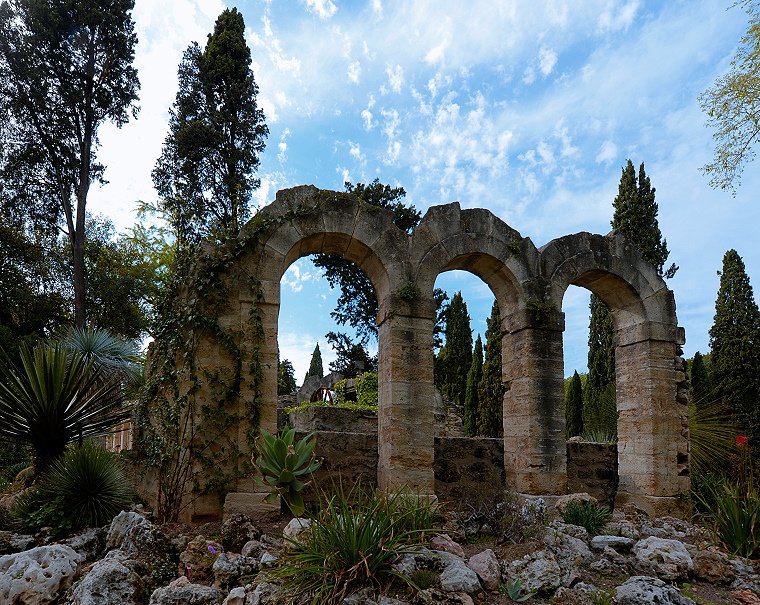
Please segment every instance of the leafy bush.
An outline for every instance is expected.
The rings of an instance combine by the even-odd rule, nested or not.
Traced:
[[[483,482],[472,488],[467,489],[452,510],[462,524],[473,523],[481,527],[481,532],[493,534],[501,542],[522,543],[536,538],[543,530],[547,521],[545,514],[531,506],[521,506],[517,495],[501,487],[498,479],[494,477],[492,481]]]
[[[125,476],[122,464],[118,456],[86,441],[81,447],[69,449],[49,467],[34,489],[19,497],[14,511],[23,526],[29,529],[35,529],[49,525],[57,533],[88,526],[99,526],[110,522],[115,515],[129,505],[133,492]]]
[[[570,501],[562,512],[561,516],[564,522],[570,524],[584,527],[591,535],[597,535],[604,525],[609,522],[612,516],[609,510],[593,502],[584,502]]]
[[[355,380],[355,386],[357,397],[357,403],[364,408],[377,410],[378,406],[378,378],[376,373],[368,372],[358,376]]]
[[[283,582],[282,599],[290,603],[310,603],[314,605],[335,605],[363,586],[368,585],[385,588],[397,577],[402,577],[391,567],[394,560],[413,546],[423,544],[432,535],[438,532],[432,525],[437,515],[436,507],[424,496],[413,496],[400,490],[380,493],[373,490],[365,490],[357,483],[347,494],[340,485],[335,488],[335,495],[327,501],[321,495],[321,508],[312,520],[308,530],[299,535],[299,542],[291,541],[291,548],[283,552],[277,566],[265,574],[260,574],[260,579],[273,578]]]

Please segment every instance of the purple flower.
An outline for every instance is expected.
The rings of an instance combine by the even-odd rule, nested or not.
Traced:
[[[208,547],[209,551],[213,554],[216,554],[216,552],[213,546],[209,545]]]

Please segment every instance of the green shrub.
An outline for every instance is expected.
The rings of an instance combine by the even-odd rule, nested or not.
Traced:
[[[600,507],[597,503],[570,501],[561,515],[564,523],[585,527],[590,534],[595,535],[599,533],[603,526],[609,522],[612,516],[610,511],[604,507]]]
[[[357,397],[357,403],[364,408],[377,410],[378,406],[378,378],[376,373],[368,372],[358,376],[355,380],[355,386]]]
[[[346,494],[340,485],[335,488],[336,494],[327,501],[321,495],[321,508],[311,521],[311,527],[299,536],[299,542],[291,541],[290,549],[283,551],[277,567],[267,572],[261,579],[274,578],[283,582],[282,599],[291,604],[306,596],[312,605],[335,605],[363,586],[370,585],[385,589],[399,575],[392,566],[395,559],[413,546],[425,543],[430,536],[439,532],[431,525],[437,515],[436,507],[424,496],[412,496],[399,490],[379,493],[374,490],[365,490],[358,483]]]
[[[31,530],[46,526],[53,527],[56,534],[83,527],[103,525],[111,521],[114,516],[129,505],[133,492],[124,473],[123,466],[118,456],[86,441],[82,446],[68,449],[62,457],[53,462],[39,481],[36,487],[19,498],[14,511],[23,526]]]

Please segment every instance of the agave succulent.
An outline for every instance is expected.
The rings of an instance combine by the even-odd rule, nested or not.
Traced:
[[[299,492],[307,485],[302,479],[316,471],[322,465],[313,455],[316,440],[311,433],[295,444],[295,429],[286,428],[276,437],[262,428],[259,444],[259,455],[253,463],[260,476],[255,478],[258,484],[271,488],[271,492],[264,500],[273,504],[279,494],[296,517],[302,515],[306,507]]]

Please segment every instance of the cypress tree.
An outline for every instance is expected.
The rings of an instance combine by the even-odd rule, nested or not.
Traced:
[[[663,271],[669,252],[658,225],[658,206],[655,200],[655,189],[651,187],[650,178],[645,174],[644,162],[640,165],[638,179],[633,165],[630,159],[622,170],[618,194],[613,202],[614,214],[611,223],[613,228],[641,247],[643,258],[655,267],[659,275],[669,278],[673,276],[678,268],[674,263],[665,271]],[[599,402],[602,395],[615,380],[615,360],[613,327],[609,311],[599,298],[592,294],[590,305],[591,310],[588,360],[589,372],[584,397],[584,405],[587,411],[593,413]]]
[[[566,419],[566,436],[568,438],[582,434],[583,430],[583,406],[582,385],[580,377],[577,371],[575,371],[573,377],[570,379],[566,393],[565,405]]]
[[[704,362],[703,357],[697,350],[691,363],[690,380],[691,399],[696,403],[706,403],[712,391],[711,381]]]
[[[501,321],[499,306],[495,300],[491,315],[487,322],[485,357],[483,368],[483,375],[478,386],[479,409],[478,414],[478,434],[490,437],[503,437],[503,398],[504,390],[502,382]]]
[[[471,437],[477,434],[478,410],[478,386],[483,374],[483,349],[481,337],[478,335],[473,352],[471,365],[467,375],[467,380],[465,400],[464,404],[463,423],[466,431],[466,435]]]
[[[304,383],[310,376],[319,376],[320,378],[324,376],[322,360],[321,354],[318,343],[317,343],[314,349],[309,369],[304,379]]]
[[[736,251],[731,249],[724,256],[713,327],[709,330],[711,348],[712,380],[716,397],[722,398],[732,412],[738,416],[752,442],[760,437],[760,315],[743,261]]]
[[[467,307],[459,291],[452,298],[447,310],[445,335],[446,341],[439,354],[438,368],[440,375],[438,383],[443,397],[459,405],[464,405],[467,383],[467,376],[472,360],[472,335]]]

